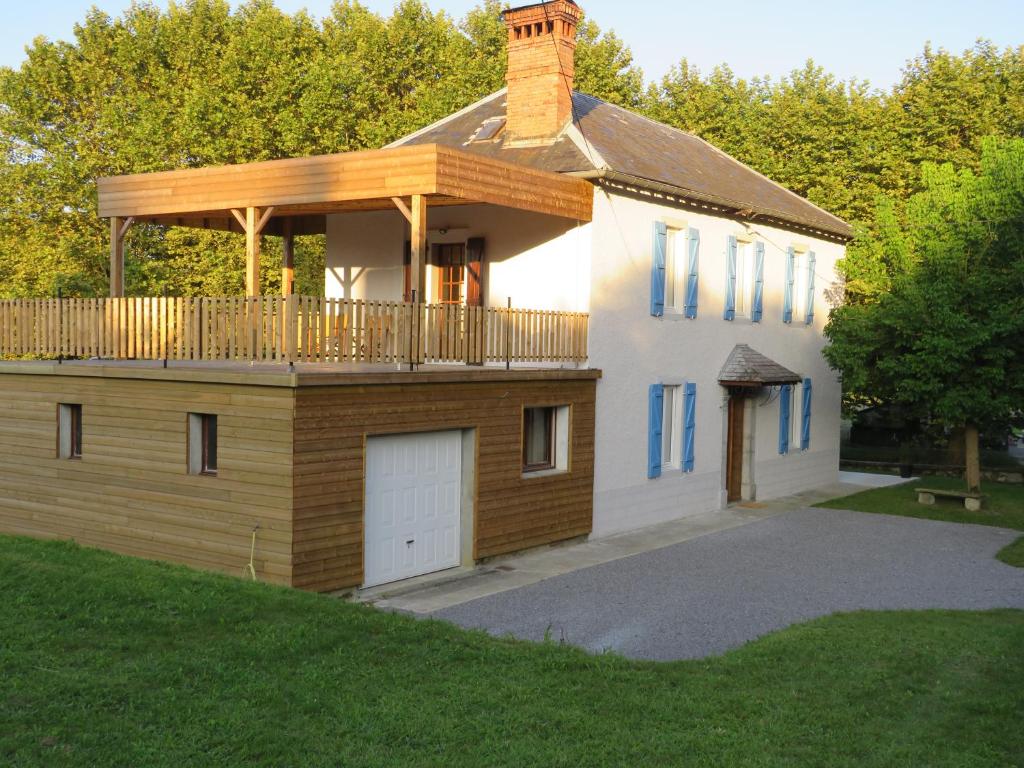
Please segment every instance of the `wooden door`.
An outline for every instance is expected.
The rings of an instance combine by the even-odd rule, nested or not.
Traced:
[[[741,393],[732,393],[728,402],[727,455],[726,482],[728,502],[741,500],[741,488],[743,464],[743,446],[745,398]]]

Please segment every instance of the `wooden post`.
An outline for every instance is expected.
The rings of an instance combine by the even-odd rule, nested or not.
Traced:
[[[968,492],[976,493],[980,491],[981,481],[980,465],[979,436],[978,427],[974,424],[967,424],[964,431],[965,449],[965,476]]]
[[[282,294],[286,296],[291,295],[294,291],[294,237],[292,227],[292,219],[287,217],[282,220],[283,251],[282,266]]]
[[[411,195],[411,289],[416,301],[424,303],[425,293],[424,295],[427,236],[427,204],[425,195]]]
[[[246,249],[246,262],[245,283],[247,296],[255,296],[260,295],[260,234],[257,226],[260,216],[260,209],[251,206],[246,208],[245,217]]]
[[[124,238],[128,229],[134,221],[134,217],[120,218],[122,217],[111,217],[110,221],[111,229],[111,246],[109,284],[110,298],[124,297]]]

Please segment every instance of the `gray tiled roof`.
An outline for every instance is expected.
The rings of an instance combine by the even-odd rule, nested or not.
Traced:
[[[748,386],[796,383],[802,381],[800,376],[745,344],[738,344],[733,349],[719,375],[719,383],[727,386],[731,385],[735,386],[744,385]]]
[[[396,142],[395,145],[438,143],[549,171],[572,173],[603,171],[626,176],[640,186],[647,182],[665,186],[681,198],[715,205],[749,215],[759,215],[847,238],[852,235],[852,228],[845,222],[758,173],[694,135],[644,117],[591,96],[573,92],[575,139],[567,134],[569,127],[551,146],[506,147],[503,132],[495,141],[470,141],[486,120],[505,116],[506,92],[502,90],[455,114]]]

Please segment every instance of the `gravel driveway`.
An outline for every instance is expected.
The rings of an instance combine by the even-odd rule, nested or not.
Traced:
[[[629,657],[656,660],[695,658],[722,653],[768,632],[830,613],[863,609],[987,609],[1001,607],[1024,608],[1024,572],[993,559],[996,552],[1022,534],[1004,529],[826,509],[801,509],[751,524],[581,570],[438,611],[431,615],[460,625],[537,641],[549,636],[597,652],[610,649]]]

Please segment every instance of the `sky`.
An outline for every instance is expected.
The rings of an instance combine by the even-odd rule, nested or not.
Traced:
[[[733,0],[729,2],[610,0],[577,0],[587,15],[604,30],[613,29],[631,48],[648,81],[660,79],[683,56],[704,72],[725,61],[742,78],[768,74],[776,79],[799,67],[809,58],[842,79],[868,80],[875,87],[886,89],[896,82],[905,63],[920,53],[926,42],[958,53],[972,46],[977,38],[987,38],[1001,47],[1024,45],[1023,0],[877,0],[804,2]],[[18,4],[17,14],[7,13],[0,31],[0,65],[19,67],[26,47],[39,34],[51,39],[71,39],[75,22],[82,20],[89,6],[94,4],[111,15],[120,15],[131,0],[37,0]],[[278,7],[290,12],[304,8],[318,18],[330,13],[331,0],[276,0]],[[432,9],[442,9],[459,19],[477,0],[427,0]],[[395,0],[362,0],[370,9],[387,15]],[[15,5],[11,0],[2,0],[1,5]],[[155,0],[164,7],[167,0]]]

